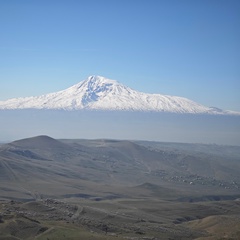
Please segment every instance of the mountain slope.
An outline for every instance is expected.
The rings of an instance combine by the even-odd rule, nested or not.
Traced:
[[[199,113],[222,114],[234,114],[234,112],[221,110],[217,108],[206,107],[190,100],[182,97],[154,94],[149,94],[136,91],[113,80],[98,76],[91,76],[83,81],[64,90],[57,92],[35,97],[18,98],[10,99],[6,101],[0,101],[0,109],[25,109],[29,108],[42,109],[57,109],[74,110],[87,109],[102,110],[151,111],[185,113]]]

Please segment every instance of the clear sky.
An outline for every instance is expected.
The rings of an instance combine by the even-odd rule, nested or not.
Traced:
[[[99,75],[116,80],[136,90],[151,93],[158,93],[186,97],[207,106],[214,106],[225,109],[240,111],[240,0],[118,0],[0,0],[0,100],[4,100],[14,97],[21,97],[44,94],[64,89],[85,79],[90,75]]]

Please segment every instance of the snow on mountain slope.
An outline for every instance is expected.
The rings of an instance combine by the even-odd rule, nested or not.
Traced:
[[[185,113],[198,113],[221,114],[238,114],[230,111],[225,111],[214,108],[206,107],[190,100],[186,98],[180,97],[156,94],[149,94],[136,91],[117,82],[117,81],[108,79],[100,76],[90,76],[85,80],[64,90],[57,92],[35,97],[15,98],[4,101],[0,101],[0,109],[25,109],[29,108],[40,109],[54,109],[77,110],[84,109],[107,110],[117,110],[150,111]]]

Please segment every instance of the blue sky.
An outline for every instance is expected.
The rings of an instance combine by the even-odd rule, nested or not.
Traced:
[[[134,89],[144,92],[183,96],[205,105],[240,111],[240,1],[228,0],[125,0],[43,0],[39,1],[29,0],[0,0],[0,100],[5,100],[9,98],[39,95],[64,89],[84,79],[90,75],[99,75],[114,79]]]

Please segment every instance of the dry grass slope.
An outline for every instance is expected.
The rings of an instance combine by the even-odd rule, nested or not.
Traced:
[[[184,240],[201,239],[240,239],[240,201],[236,199],[240,198],[240,147],[191,144],[122,141],[114,140],[56,140],[47,136],[40,136],[32,138],[21,140],[0,146],[0,239],[46,239],[130,239],[159,240],[180,239]]]

